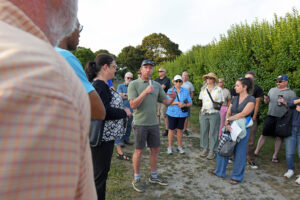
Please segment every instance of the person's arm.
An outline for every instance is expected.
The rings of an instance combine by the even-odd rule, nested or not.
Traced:
[[[106,115],[106,111],[103,103],[101,99],[95,90],[94,90],[89,93],[88,93],[90,101],[91,109],[91,119],[98,120],[104,120]]]
[[[288,107],[292,108],[296,107],[296,105],[300,103],[300,98],[298,99],[293,98],[292,100],[291,98],[291,100],[287,102]]]
[[[230,107],[231,103],[231,98],[228,98],[227,103],[227,107]]]
[[[226,121],[230,122],[235,120],[240,119],[249,115],[253,111],[254,107],[255,107],[254,102],[251,102],[247,103],[247,104],[243,110],[243,111],[233,116],[227,118]]]
[[[106,111],[106,115],[105,120],[114,120],[119,119],[126,118],[127,114],[125,110],[123,109],[111,107],[110,102],[111,92],[107,85],[102,81],[98,81],[94,83],[94,86],[102,101],[104,105]]]
[[[133,99],[130,100],[130,107],[133,109],[137,109],[141,104],[145,98],[149,93],[154,92],[154,88],[153,85],[149,85],[137,98]]]
[[[260,105],[261,97],[259,97],[255,99],[256,101],[255,105],[254,112],[252,119],[252,120],[256,120],[258,112]]]
[[[176,97],[176,94],[174,90],[174,86],[172,89],[173,90],[168,91],[168,94],[167,95],[171,98],[166,98],[163,100],[163,104],[165,104],[167,106],[171,105]]]
[[[190,94],[191,99],[195,98],[194,97],[194,91],[191,91]]]

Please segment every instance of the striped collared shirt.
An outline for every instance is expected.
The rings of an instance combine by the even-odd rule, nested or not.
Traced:
[[[88,138],[88,132],[90,120],[90,104],[84,88],[66,61],[55,51],[42,31],[19,9],[7,0],[0,0],[0,198],[5,200],[18,199],[53,199],[57,200],[76,199],[96,199],[96,193],[94,183],[91,156]]]

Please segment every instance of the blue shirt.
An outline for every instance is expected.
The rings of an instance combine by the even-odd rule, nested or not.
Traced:
[[[112,87],[113,86],[113,82],[110,80],[108,80],[107,83],[109,87]]]
[[[127,85],[124,83],[120,84],[119,83],[117,90],[117,92],[122,93],[126,93],[127,95],[128,91],[128,85]],[[128,100],[129,99],[123,99],[123,105],[128,108],[129,108],[132,113],[133,111],[133,110],[130,106],[130,104]]]
[[[188,112],[182,112],[181,108],[178,107],[178,105],[171,105],[170,107],[169,105],[166,113],[168,116],[182,118],[188,117]],[[174,101],[175,102],[177,102],[180,100],[180,102],[184,103],[185,99],[186,101],[187,99],[188,103],[192,103],[192,102],[189,91],[186,89],[181,87],[180,89],[180,93],[177,92],[175,87],[174,91],[176,91],[179,97],[179,100],[178,100],[177,95]],[[173,88],[171,88],[167,91],[169,92],[172,91]],[[168,98],[170,98],[169,95]]]
[[[79,60],[70,52],[67,50],[57,47],[55,47],[55,50],[61,54],[67,61],[73,69],[78,77],[85,88],[87,93],[89,93],[94,90],[95,90],[94,88],[88,80],[88,79]]]
[[[300,127],[300,112],[297,111],[296,108],[297,105],[300,106],[300,103],[296,105],[294,104],[294,100],[296,100],[300,98],[300,97],[294,97],[289,101],[287,102],[289,107],[293,110],[293,118],[292,125],[298,127]]]

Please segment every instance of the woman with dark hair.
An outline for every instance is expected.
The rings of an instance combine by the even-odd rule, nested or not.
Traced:
[[[246,163],[247,151],[247,146],[250,133],[249,127],[246,127],[246,117],[250,116],[254,109],[255,103],[255,98],[251,95],[253,86],[252,80],[248,78],[241,78],[236,81],[235,90],[237,94],[233,99],[228,110],[226,117],[225,125],[227,130],[232,131],[230,123],[234,121],[238,122],[244,122],[244,127],[246,132],[243,136],[239,135],[234,151],[234,156],[233,169],[232,176],[230,182],[232,184],[237,184],[243,180],[244,172]],[[226,175],[226,167],[228,163],[229,157],[223,157],[217,153],[217,169],[209,171],[215,175],[224,178]]]
[[[101,98],[105,107],[106,111],[106,115],[102,140],[100,145],[95,147],[91,147],[93,161],[94,171],[94,176],[98,199],[105,199],[106,182],[110,168],[110,166],[114,145],[114,140],[122,137],[124,133],[124,119],[127,117],[131,117],[131,111],[127,108],[123,108],[123,101],[121,96],[115,91],[109,87],[107,82],[114,77],[116,70],[116,64],[112,56],[105,54],[98,54],[94,61],[88,63],[86,67],[86,73],[88,77],[89,81],[92,81],[94,87]]]

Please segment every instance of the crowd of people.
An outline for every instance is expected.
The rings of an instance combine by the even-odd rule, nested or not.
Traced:
[[[114,149],[119,160],[132,161],[134,174],[132,184],[135,191],[145,192],[145,185],[140,173],[141,159],[145,147],[150,148],[149,161],[150,165],[149,182],[165,186],[169,185],[167,179],[158,173],[158,161],[162,135],[168,137],[168,145],[166,152],[170,155],[174,153],[172,147],[175,134],[177,138],[177,153],[186,154],[182,142],[183,136],[189,136],[188,121],[195,89],[192,83],[188,81],[189,75],[185,70],[181,75],[175,75],[171,81],[166,75],[166,68],[160,67],[158,71],[159,78],[152,80],[155,63],[147,59],[142,62],[135,80],[132,72],[127,72],[124,77],[124,82],[115,89],[111,83],[116,71],[116,62],[112,56],[104,53],[99,54],[83,68],[80,62],[70,51],[76,49],[82,28],[77,18],[77,0],[39,1],[0,0],[0,75],[0,111],[0,148],[0,197],[6,199],[105,199],[107,180]],[[295,173],[294,158],[297,146],[300,158],[300,99],[288,86],[289,77],[283,74],[275,78],[276,84],[265,96],[261,87],[255,84],[255,74],[249,70],[243,78],[239,78],[231,92],[224,87],[225,81],[211,72],[203,76],[203,84],[199,96],[203,106],[199,114],[200,130],[200,155],[210,160],[216,159],[216,168],[208,172],[219,177],[225,177],[228,162],[233,162],[233,170],[230,183],[237,184],[243,181],[246,163],[253,169],[259,168],[254,159],[260,152],[268,136],[276,137],[275,146],[272,162],[277,163],[281,144],[285,139],[287,170],[284,176],[290,179]],[[232,156],[222,156],[218,151],[219,140],[227,130],[232,133],[236,122],[241,130]],[[256,148],[254,148],[260,104],[262,97],[269,106],[263,129]],[[98,132],[100,139],[96,145],[90,145],[88,136],[91,119],[104,122],[102,127]],[[292,113],[291,133],[284,136],[277,134],[278,125],[288,112]],[[122,151],[123,146],[135,144],[132,157]],[[159,124],[162,116],[165,129],[161,135]],[[133,129],[134,141],[130,141],[130,136]],[[300,175],[295,182],[300,184]]]

